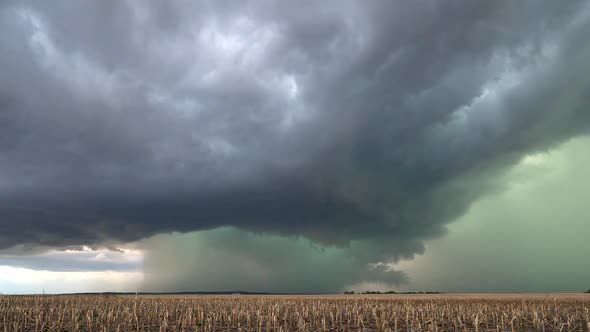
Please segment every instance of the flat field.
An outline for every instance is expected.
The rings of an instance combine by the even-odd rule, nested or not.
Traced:
[[[424,295],[360,295],[138,295],[88,295],[0,296],[0,331],[586,331],[590,330],[590,294],[446,294]]]

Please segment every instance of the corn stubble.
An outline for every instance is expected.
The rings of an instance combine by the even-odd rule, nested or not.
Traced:
[[[443,294],[439,295],[398,295],[266,296],[242,295],[213,296],[193,295],[72,295],[50,296],[0,296],[0,331],[348,331],[590,331],[590,295],[511,295]]]

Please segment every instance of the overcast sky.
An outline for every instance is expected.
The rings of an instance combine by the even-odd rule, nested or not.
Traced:
[[[155,291],[243,289],[263,291],[336,292],[356,287],[425,288],[453,291],[577,291],[590,272],[579,260],[588,252],[583,236],[590,230],[584,200],[587,158],[590,117],[590,3],[586,1],[338,1],[185,1],[148,3],[143,1],[8,1],[0,3],[0,265],[3,269],[44,276],[46,283],[26,283],[0,277],[0,287],[7,292],[31,292],[66,277],[96,275],[74,290],[142,289]],[[553,265],[571,273],[548,273]],[[53,291],[75,291],[61,284]]]

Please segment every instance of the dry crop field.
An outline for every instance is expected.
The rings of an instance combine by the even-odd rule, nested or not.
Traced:
[[[142,295],[138,296],[122,295],[0,296],[0,331],[588,331],[590,327],[590,294],[534,294],[530,295],[508,294],[438,294],[434,295],[336,295],[292,296],[270,295],[266,296],[246,295],[209,296],[201,295]]]

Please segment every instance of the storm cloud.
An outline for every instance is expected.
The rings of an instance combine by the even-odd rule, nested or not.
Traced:
[[[384,282],[393,285],[398,285],[407,281],[405,273],[384,265],[367,265],[367,261],[353,258],[358,251],[370,249],[355,241],[348,247],[322,246],[302,238],[255,234],[232,228],[220,228],[215,230],[156,236],[142,242],[149,249],[144,262],[144,282],[139,286],[142,290],[153,291],[206,290],[204,291],[239,290],[284,293],[330,293],[341,292],[345,286],[363,281]]]
[[[443,235],[447,224],[464,213],[475,199],[504,186],[494,179],[526,154],[548,148],[568,138],[586,133],[590,124],[590,4],[586,1],[482,1],[326,1],[322,2],[222,1],[148,3],[139,1],[59,2],[7,2],[0,7],[0,247],[98,245],[135,241],[161,233],[199,231],[229,226],[248,232],[301,237],[325,246],[346,247],[355,242],[371,248],[349,252],[359,262],[388,262],[423,251],[423,240]]]

